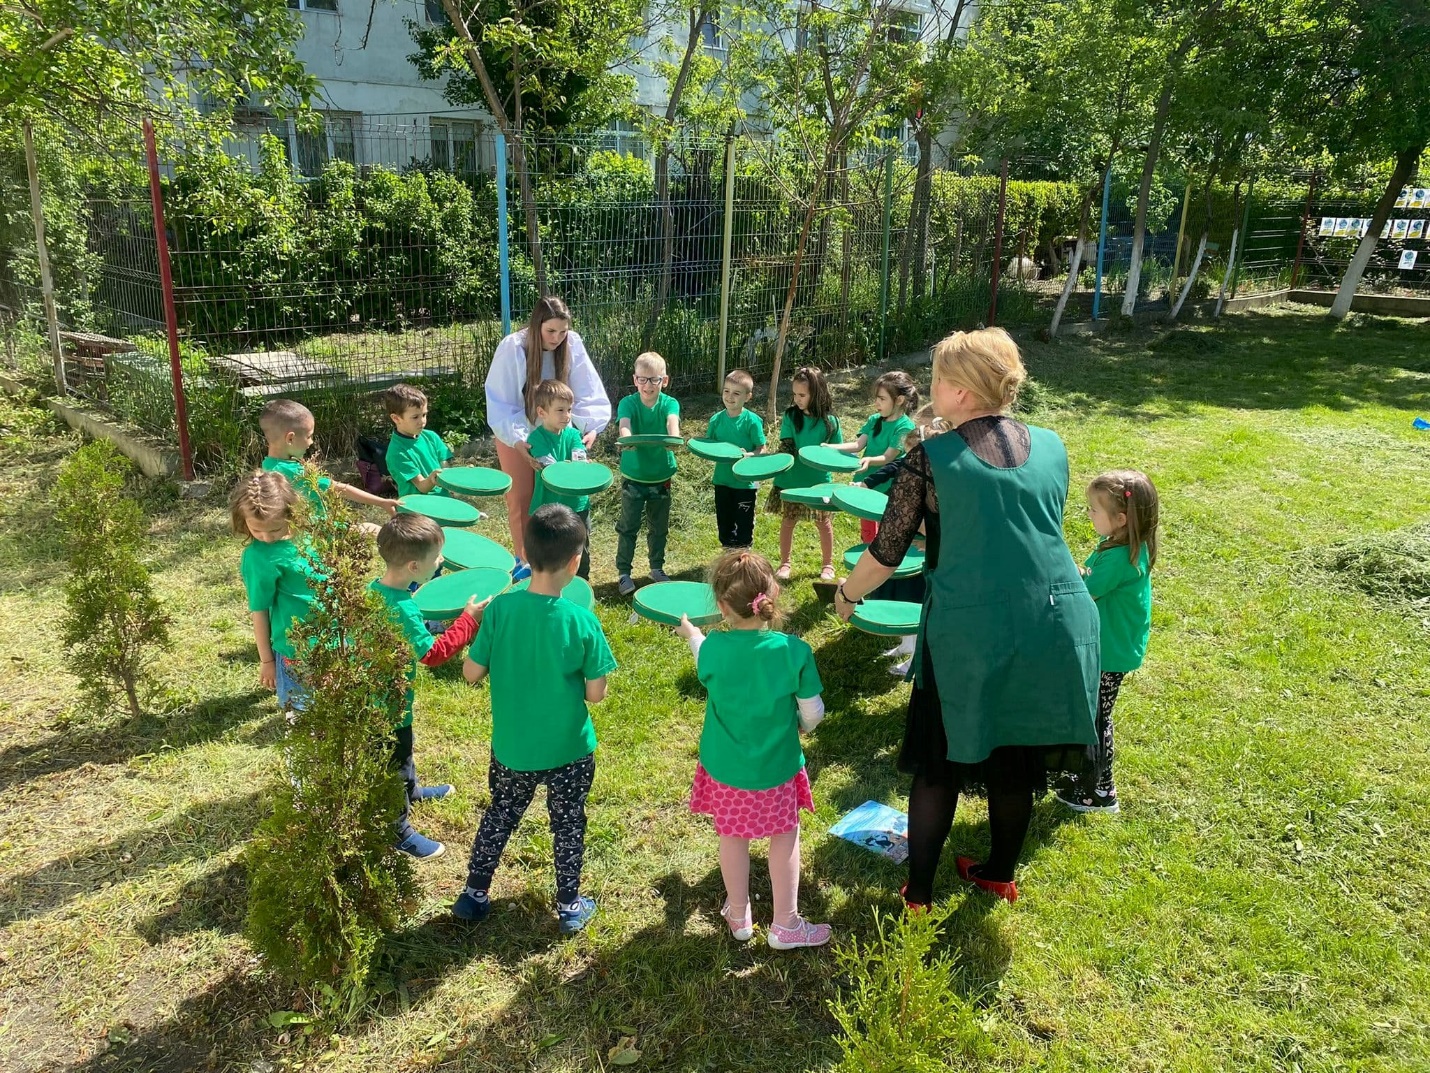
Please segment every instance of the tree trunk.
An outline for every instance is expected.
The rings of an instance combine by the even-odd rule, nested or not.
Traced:
[[[1374,213],[1370,226],[1351,259],[1329,313],[1333,318],[1342,319],[1350,312],[1353,299],[1386,220],[1389,216],[1401,188],[1410,181],[1420,157],[1425,151],[1425,142],[1397,153],[1395,167]]]
[[[931,215],[933,138],[931,131],[926,124],[920,126],[916,134],[920,155],[915,185],[915,200],[918,204],[918,213],[911,213],[911,224],[915,229],[915,240],[913,254],[913,295],[917,300],[925,295],[927,288],[928,235]],[[923,189],[920,195],[920,183]]]
[[[1141,178],[1126,287],[1121,311],[1123,316],[1131,317],[1135,310],[1140,282],[1142,257],[1145,240],[1147,207],[1161,142],[1172,100],[1174,77],[1170,72],[1164,80],[1157,105]]]
[[[783,355],[787,340],[793,306],[799,285],[803,259],[820,203],[820,193],[834,160],[833,146],[836,139],[831,137],[830,148],[826,150],[824,162],[819,175],[811,186],[809,203],[798,239],[789,283],[780,321],[773,360],[767,403],[767,420],[773,420],[776,412],[778,387],[780,378]]]
[[[1198,277],[1208,242],[1208,232],[1203,230],[1195,256],[1184,285],[1171,310],[1167,319],[1169,324],[1175,322],[1184,304]]]
[[[1068,276],[1055,308],[1049,328],[1049,338],[1055,338],[1067,303],[1072,292],[1076,287],[1078,275],[1087,243],[1087,234],[1091,211],[1091,205],[1096,185],[1086,193],[1080,213],[1079,227],[1074,251],[1069,265]]]
[[[1232,235],[1229,257],[1213,314],[1214,318],[1219,318],[1222,313],[1226,297],[1235,268],[1238,243],[1240,236],[1240,231],[1238,227],[1234,227]]]

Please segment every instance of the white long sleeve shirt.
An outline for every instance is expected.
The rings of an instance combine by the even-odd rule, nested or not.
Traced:
[[[485,383],[488,422],[498,440],[510,447],[527,440],[531,424],[526,413],[523,392],[527,376],[526,328],[505,337],[497,347]],[[602,381],[579,335],[572,330],[567,336],[570,364],[568,383],[575,396],[571,422],[583,433],[600,432],[611,422],[611,406]],[[542,380],[555,377],[554,354],[545,351],[542,358]]]

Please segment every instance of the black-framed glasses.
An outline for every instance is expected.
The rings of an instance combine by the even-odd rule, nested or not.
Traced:
[[[636,375],[634,378],[636,384],[642,386],[658,386],[665,380],[664,376],[644,376]]]

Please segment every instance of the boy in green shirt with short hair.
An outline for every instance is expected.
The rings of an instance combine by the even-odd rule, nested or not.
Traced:
[[[261,464],[262,471],[281,473],[299,494],[305,498],[311,511],[319,517],[325,512],[319,492],[332,489],[349,502],[381,507],[390,515],[397,509],[396,500],[374,495],[353,485],[335,481],[326,476],[319,476],[315,485],[305,472],[302,461],[312,446],[315,435],[315,417],[305,405],[289,399],[276,399],[267,403],[260,411],[258,421],[267,446],[267,453]],[[360,527],[375,536],[379,527],[365,521]]]
[[[647,543],[651,581],[662,582],[670,580],[663,570],[671,504],[671,479],[677,470],[674,454],[663,446],[623,447],[620,468],[622,476],[621,509],[616,528],[618,536],[616,559],[619,593],[629,596],[637,587],[631,577],[636,538],[644,517],[647,523]],[[618,406],[619,431],[617,445],[631,435],[658,435],[679,436],[679,403],[662,391],[669,382],[665,361],[658,353],[646,352],[636,357],[633,379],[638,393],[624,397]]]
[[[383,402],[394,429],[386,450],[386,461],[389,473],[396,485],[399,497],[415,494],[450,495],[448,491],[438,485],[438,476],[445,463],[453,457],[453,452],[436,433],[426,428],[428,416],[428,401],[424,393],[415,387],[402,382],[384,391]]]
[[[712,416],[708,424],[707,439],[735,445],[750,455],[763,453],[766,443],[763,423],[758,414],[744,407],[753,394],[754,380],[745,370],[734,370],[726,376],[722,391],[723,409]],[[713,479],[718,538],[722,547],[728,550],[750,548],[753,543],[756,497],[756,483],[733,476],[732,462],[718,462],[715,467]]]
[[[541,381],[532,392],[532,404],[537,420],[527,439],[532,459],[540,470],[551,464],[566,461],[587,461],[587,455],[580,431],[571,424],[571,415],[575,400],[574,392],[566,383],[555,379]],[[575,512],[589,532],[589,496],[566,495],[549,490],[539,475],[535,482],[529,514],[546,503],[560,503]],[[588,536],[576,576],[589,581],[590,558]]]
[[[398,823],[398,849],[419,860],[432,859],[444,853],[444,845],[417,832],[409,822],[410,805],[417,801],[444,798],[453,791],[449,784],[421,788],[414,764],[413,713],[414,692],[411,683],[415,678],[417,662],[430,667],[440,666],[469,643],[478,630],[485,605],[472,599],[448,629],[437,638],[429,631],[412,595],[412,586],[429,580],[441,566],[444,532],[436,522],[422,515],[400,512],[382,527],[377,539],[378,550],[386,565],[385,573],[368,587],[384,600],[413,651],[403,712],[395,728],[392,766],[401,772],[408,791]]]
[[[525,527],[525,546],[532,573],[529,588],[498,595],[486,610],[482,628],[464,663],[464,678],[474,685],[491,678],[492,742],[489,774],[490,800],[473,843],[466,885],[451,912],[462,920],[483,921],[491,911],[489,888],[503,850],[540,784],[546,784],[556,880],[556,909],[561,933],[579,932],[596,912],[596,901],[579,893],[586,824],[585,804],[594,778],[596,737],[587,705],[606,698],[606,676],[617,667],[596,615],[560,595],[577,571],[586,537],[585,525],[570,507],[548,502],[530,515]]]

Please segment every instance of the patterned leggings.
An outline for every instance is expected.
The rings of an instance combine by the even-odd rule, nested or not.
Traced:
[[[586,820],[585,804],[595,776],[594,753],[562,767],[540,771],[518,771],[505,767],[493,756],[490,763],[489,782],[491,801],[483,816],[471,850],[467,886],[475,891],[487,891],[506,844],[532,801],[537,787],[544,783],[547,787],[547,807],[552,835],[557,901],[561,904],[569,904],[578,898],[583,861]]]
[[[1095,769],[1095,792],[1104,797],[1116,797],[1113,773],[1114,739],[1112,713],[1125,673],[1121,672],[1102,672],[1100,677],[1096,729],[1098,740],[1094,751]]]

